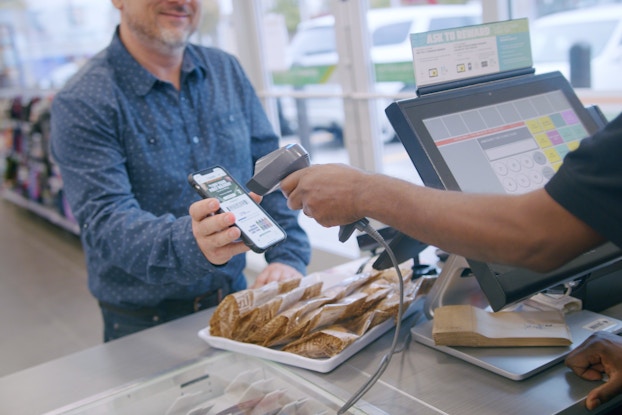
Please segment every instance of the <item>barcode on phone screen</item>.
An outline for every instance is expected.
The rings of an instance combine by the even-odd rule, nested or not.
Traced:
[[[235,210],[242,207],[246,206],[250,203],[247,200],[241,199],[229,205],[228,208],[231,211]]]
[[[270,228],[274,225],[266,218],[263,218],[256,222],[256,224],[261,230],[265,230]]]

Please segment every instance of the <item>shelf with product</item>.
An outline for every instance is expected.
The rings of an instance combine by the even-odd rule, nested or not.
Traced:
[[[2,118],[2,128],[3,138],[0,150],[3,167],[1,186],[2,198],[26,209],[75,234],[79,234],[79,228],[70,210],[63,193],[61,176],[57,166],[51,161],[49,153],[50,125],[49,105],[52,97],[41,98],[35,97],[26,100],[20,96],[4,101],[5,107]]]

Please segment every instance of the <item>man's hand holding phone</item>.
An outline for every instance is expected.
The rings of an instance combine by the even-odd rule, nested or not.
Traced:
[[[208,198],[196,202],[191,205],[189,209],[189,213],[192,219],[192,231],[199,247],[210,263],[217,265],[221,265],[227,262],[234,256],[248,251],[250,248],[240,240],[241,236],[240,228],[233,226],[235,219],[233,212],[227,212],[219,213],[220,205],[219,201],[215,198]]]
[[[188,175],[188,183],[205,199],[217,198],[219,204],[217,213],[230,212],[234,215],[234,225],[239,228],[242,241],[255,252],[261,253],[273,247],[286,239],[286,233],[268,214],[250,194],[221,166],[215,166]]]
[[[234,224],[235,220],[232,212],[218,213],[220,205],[216,198],[207,198],[194,203],[190,206],[189,213],[192,219],[192,230],[199,247],[210,263],[217,265],[225,264],[234,256],[250,250],[250,248],[240,240],[241,232]],[[282,281],[290,279],[304,277],[296,269],[288,265],[279,263],[270,263],[256,278],[252,288],[257,288],[274,281]],[[260,203],[262,197],[251,192],[249,194],[255,202]]]

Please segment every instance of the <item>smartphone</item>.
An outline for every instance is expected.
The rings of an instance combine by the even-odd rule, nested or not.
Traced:
[[[241,231],[242,239],[254,252],[261,253],[285,240],[286,233],[269,215],[265,210],[254,201],[240,184],[221,166],[216,166],[192,173],[188,177],[189,184],[204,198],[217,198],[221,204],[220,212],[233,212],[236,218],[235,224]]]

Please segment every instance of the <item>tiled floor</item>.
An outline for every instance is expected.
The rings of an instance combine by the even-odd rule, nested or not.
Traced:
[[[5,201],[0,199],[0,330],[3,334],[0,338],[0,377],[100,343],[102,327],[98,306],[86,287],[86,270],[78,237],[63,230],[32,214]]]

